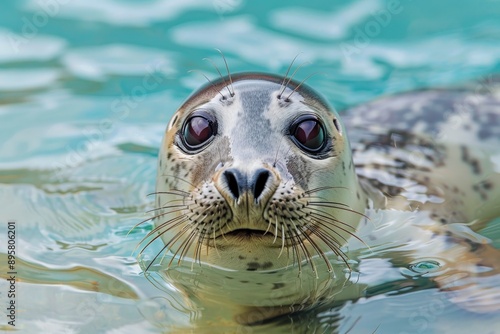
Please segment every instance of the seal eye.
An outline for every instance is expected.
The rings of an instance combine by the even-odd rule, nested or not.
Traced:
[[[215,125],[214,121],[210,120],[206,115],[194,115],[185,122],[182,133],[182,138],[186,148],[190,149],[194,149],[198,148],[205,143],[211,138],[215,135]]]
[[[303,149],[311,153],[315,153],[322,149],[325,143],[326,138],[324,129],[320,122],[316,119],[310,118],[301,119],[293,126],[291,135],[292,135],[295,142]]]

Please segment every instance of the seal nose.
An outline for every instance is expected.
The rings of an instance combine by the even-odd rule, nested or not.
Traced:
[[[248,176],[237,169],[232,168],[223,172],[222,182],[226,184],[231,196],[237,201],[243,193],[248,192],[252,194],[254,199],[258,202],[266,187],[266,185],[271,178],[271,173],[267,170],[262,168],[255,171],[255,172]]]

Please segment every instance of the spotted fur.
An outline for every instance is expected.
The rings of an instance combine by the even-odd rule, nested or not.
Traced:
[[[466,223],[476,219],[487,221],[497,216],[499,212],[500,178],[500,162],[491,160],[500,153],[498,148],[500,135],[500,99],[493,84],[489,91],[449,90],[435,90],[407,93],[377,101],[348,110],[344,119],[350,135],[358,174],[374,188],[378,189],[390,200],[398,196],[406,197],[405,206],[431,211],[435,220],[442,223]],[[405,209],[400,205],[395,205],[396,210]]]

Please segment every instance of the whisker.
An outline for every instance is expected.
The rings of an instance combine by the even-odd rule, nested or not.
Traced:
[[[332,221],[336,223],[338,223],[352,229],[355,232],[355,228],[349,224],[338,219],[337,219],[331,214],[330,213],[317,208],[309,208],[312,212],[311,211],[311,215],[322,218],[329,223]],[[319,213],[316,212],[321,212]]]
[[[347,204],[340,202],[329,201],[324,198],[325,197],[319,196],[308,196],[308,203],[313,204],[322,203],[334,205],[338,205],[346,208],[349,209],[353,210],[352,207]],[[320,200],[321,198],[321,202]]]
[[[228,74],[230,85],[231,85],[232,93],[230,91],[230,96],[233,97],[234,97],[235,93],[232,79],[231,75],[226,58],[223,53],[220,49],[216,49],[221,55],[224,61],[226,69]]]
[[[167,243],[164,246],[157,254],[153,259],[149,265],[147,267],[145,271],[148,271],[151,266],[156,260],[159,256],[172,246],[177,240],[179,238],[187,231],[187,226],[185,226],[181,231],[177,232],[177,234]],[[145,248],[150,244],[162,236],[166,231],[163,231],[163,232],[154,237],[146,246],[140,253],[139,255],[141,255]]]
[[[201,235],[201,232],[198,227],[199,227],[200,223],[195,224],[197,225],[191,227],[191,231],[188,237],[182,243],[179,247],[179,249],[183,248],[182,249],[181,253],[177,262],[177,265],[180,265],[187,252],[191,246],[194,241],[194,237]],[[170,262],[173,262],[171,261],[175,258],[173,256]],[[170,267],[170,263],[169,264],[168,266]],[[193,269],[193,265],[192,268],[190,269]]]
[[[167,248],[166,244],[157,254],[152,260],[146,268],[145,267],[144,273],[147,273],[152,265],[153,265],[156,260],[160,255],[161,254],[167,249]],[[156,236],[153,241],[160,237],[161,236]],[[142,253],[139,254],[139,255],[140,256]]]
[[[263,235],[265,235],[269,232],[271,225],[272,227],[272,222],[270,218],[268,224],[266,231],[265,229],[265,231]]]
[[[348,329],[345,333],[345,334],[349,334],[356,325],[361,319],[361,316],[359,316]],[[374,334],[373,332],[372,334]]]
[[[310,264],[312,269],[318,279],[317,269],[315,265],[311,255],[301,238],[299,234],[299,231],[296,226],[292,219],[289,219],[294,227],[295,228],[291,231],[294,232],[297,239],[297,243],[301,249],[305,257],[306,261],[306,262]]]
[[[316,243],[308,234],[304,229],[305,227],[307,230],[307,226],[303,227],[299,225],[299,228],[301,232],[309,242],[316,251],[318,255],[320,255],[324,261],[327,266],[328,270],[328,272],[332,272],[333,268],[325,254]],[[316,274],[316,278],[318,278],[317,272]]]
[[[369,217],[362,213],[355,210],[349,208],[341,207],[337,206],[335,202],[323,202],[309,201],[308,204],[311,204],[316,206],[325,207],[341,210],[351,212],[368,219],[370,219]]]
[[[316,73],[312,73],[312,74],[308,76],[297,85],[293,91],[286,97],[285,101],[287,101],[288,102],[290,98],[300,87],[304,82],[313,76],[319,74],[318,72]]]
[[[188,209],[188,206],[185,204],[177,204],[175,205],[168,205],[145,211],[145,213],[148,213],[160,210],[177,208],[181,208]],[[151,218],[149,219],[153,219],[159,216],[163,215],[165,214],[158,214],[158,215]]]
[[[284,225],[285,224],[281,223],[281,235],[282,243],[280,251],[278,255],[278,259],[281,256],[285,247],[285,230]],[[287,250],[287,256],[289,255],[288,252],[288,247]],[[276,240],[277,233],[276,234],[275,238]],[[275,225],[278,226],[278,223]],[[277,231],[277,227],[276,230]],[[288,264],[287,265],[288,267]]]
[[[194,265],[197,261],[200,267],[201,265],[201,248],[207,234],[205,233],[198,233],[196,244],[194,251],[194,256],[195,256],[194,260],[191,265],[191,271],[195,270],[194,269]],[[208,244],[208,239],[207,242]]]
[[[342,235],[337,231],[335,229],[328,225],[328,223],[322,221],[315,218],[313,222],[317,224],[322,226],[320,227],[319,225],[318,228],[321,228],[326,229],[338,236],[346,245],[348,242],[348,240]],[[336,226],[339,229],[354,237],[356,237],[355,235],[351,233],[340,227]],[[333,240],[338,244],[340,245],[339,241],[334,237],[332,237],[332,241]]]
[[[216,146],[215,146],[217,150],[218,156],[219,154],[219,159],[221,167],[224,166],[225,163],[224,162],[223,155],[221,151],[223,149],[218,145]]]
[[[226,89],[227,89],[230,96],[233,96],[230,89],[229,88],[226,82],[226,81],[220,71],[216,64],[210,59],[208,58],[203,58],[203,60],[208,61],[212,64],[218,73],[221,79],[224,83]]]
[[[335,222],[352,228],[351,226],[344,222],[331,218],[326,217],[322,215],[314,213],[310,214],[313,215],[314,219],[317,223],[321,223],[325,228],[327,228],[339,236],[347,243],[348,241],[341,235],[329,225],[333,225],[327,219],[331,219],[335,221]],[[353,237],[359,241],[364,245],[371,251],[371,247],[367,244],[353,232],[350,231],[336,224],[333,224],[335,227],[343,231],[349,235]],[[322,217],[325,219],[320,219]]]
[[[182,190],[176,189],[172,189],[169,191],[163,191],[153,192],[146,195],[147,196],[155,195],[160,194],[167,194],[179,196],[187,197],[192,194],[189,194],[191,193]],[[180,192],[180,194],[178,193],[176,192]]]
[[[193,216],[188,217],[188,220],[192,222],[188,226],[190,230],[189,236],[181,242],[173,258],[169,261],[168,268],[172,264],[175,257],[179,252],[181,250],[177,263],[179,266],[186,255],[191,246],[195,241],[195,237],[197,237],[196,246],[194,250],[194,260],[195,262],[197,257],[201,266],[201,256],[199,252],[198,252],[205,237],[206,233],[204,230],[209,222],[204,221],[208,217],[204,211],[197,215],[195,219]],[[197,219],[202,216],[204,217],[198,221]],[[208,253],[208,242],[207,244],[207,255]],[[191,268],[193,271],[193,264]]]
[[[282,137],[279,142],[278,149],[277,147],[275,158],[272,165],[274,167],[276,167],[276,165],[278,161],[278,157],[284,138]]]
[[[339,256],[340,254],[340,248],[337,239],[327,234],[318,227],[313,225],[308,225],[306,228],[314,234],[333,251],[335,255]]]
[[[156,217],[153,217],[143,220],[136,224],[132,227],[129,230],[126,235],[127,238],[131,232],[138,227],[144,223],[155,218]]]
[[[281,224],[285,232],[283,235],[283,239],[287,240],[286,239],[288,238],[289,246],[288,244],[286,248],[287,252],[287,259],[288,257],[287,264],[287,268],[289,263],[290,257],[290,253],[291,251],[292,255],[291,257],[293,262],[292,261],[292,265],[295,264],[296,258],[296,251],[294,242],[293,238],[290,238],[288,230],[287,231],[288,227],[283,221]]]
[[[316,226],[310,225],[312,226],[307,226],[307,228],[325,243],[334,253],[336,255],[342,259],[345,264],[349,269],[350,270],[352,270],[348,262],[348,258],[346,254],[341,250],[338,243],[335,239],[328,235],[326,233]],[[334,240],[336,241],[332,241],[332,239]]]
[[[144,237],[138,245],[138,246],[144,242],[147,239],[154,234],[163,229],[165,229],[165,231],[163,231],[159,234],[160,236],[173,228],[178,226],[188,221],[192,221],[193,216],[179,216],[171,219],[166,222],[162,223],[157,226]],[[139,255],[141,255],[146,248],[159,237],[157,236],[156,236],[143,247]],[[187,225],[181,230],[183,231],[187,228],[191,227],[189,226],[191,225]],[[205,214],[201,212],[198,216],[198,218],[201,214]],[[171,226],[167,226],[172,224],[175,223],[175,224]],[[169,243],[174,240],[172,238]]]
[[[201,267],[201,248],[203,244],[204,236],[204,234],[200,234],[202,233],[198,234],[198,238],[196,242],[197,242],[196,246],[194,250],[194,261],[192,262],[198,262],[198,263]],[[192,264],[191,268],[193,271],[194,267],[194,264]]]
[[[209,209],[205,209],[201,214],[205,215],[204,216],[201,220],[202,221],[197,222],[198,234],[197,245],[197,249],[199,245],[200,246],[200,250],[202,244],[209,232],[206,232],[206,228],[209,221],[205,221],[208,217],[206,213],[207,211],[208,213]],[[214,228],[212,228],[214,232],[214,245],[217,252],[219,255],[217,248],[215,244],[215,239],[216,237]],[[197,255],[199,255],[199,263],[201,266],[201,253]],[[208,253],[209,239],[208,241],[207,239],[207,255]],[[199,229],[198,227],[200,226],[203,221],[203,225]]]
[[[142,224],[148,221],[156,219],[162,216],[177,212],[182,211],[188,208],[187,205],[177,205],[173,206],[166,206],[149,210],[144,213],[149,213],[155,211],[165,209],[177,208],[181,208],[182,209],[173,210],[153,215],[153,216],[143,220],[136,224],[127,232],[127,236],[136,228]],[[171,200],[169,203],[172,202]]]
[[[304,193],[309,194],[316,192],[323,191],[323,190],[340,189],[349,189],[348,187],[334,186],[322,186],[324,187],[319,187],[307,190],[308,191],[304,191]]]
[[[150,218],[144,220],[138,223],[133,227],[131,229],[127,234],[128,235],[131,231],[139,226],[144,223],[150,220],[155,219],[166,214],[168,214],[179,211],[183,211],[181,210],[175,210],[170,212],[162,214],[159,214]],[[149,237],[153,231],[150,231],[147,236],[143,238],[139,244],[143,242],[145,238]],[[180,217],[178,217],[174,218],[176,219]],[[153,229],[156,230],[156,229],[157,228]],[[183,216],[179,216],[181,217]],[[174,219],[173,217],[172,219]]]
[[[300,68],[307,64],[309,64],[311,63],[307,61],[302,63],[301,63],[294,71],[288,80],[286,84],[288,86],[293,79]]]
[[[300,276],[302,272],[302,267],[300,253],[293,235],[291,231],[287,231],[287,233],[290,239],[292,247],[292,253],[294,261],[295,264],[295,259],[297,259],[298,269],[298,275]]]
[[[280,99],[283,93],[286,88],[285,82],[287,79],[289,72],[295,61],[301,53],[299,53],[294,57],[292,61],[288,67],[282,82],[281,85],[283,87],[281,91],[280,89],[280,92],[277,97]],[[289,83],[288,81],[287,85]]]
[[[225,235],[224,229],[221,226],[220,231],[221,231],[221,235],[226,242],[228,242],[228,240]],[[218,207],[217,209],[217,213],[219,214],[223,211],[221,207]],[[226,222],[225,225],[229,226],[230,223]],[[221,216],[223,215],[218,215]]]
[[[274,237],[273,244],[276,242],[278,234],[278,220],[276,215],[275,217],[275,232]],[[283,244],[282,248],[282,250],[284,246]],[[284,240],[283,241],[284,243]],[[281,252],[280,253],[281,255]]]
[[[217,87],[205,74],[200,71],[196,70],[191,70],[187,72],[198,72],[205,77],[206,80],[210,83],[212,87],[216,92],[216,93],[220,94],[222,99],[225,100],[226,98]]]
[[[168,224],[170,224],[176,222],[166,230],[159,234],[154,236],[154,238],[149,241],[141,250],[139,253],[139,256],[156,240],[165,232],[186,222],[188,218],[182,217],[176,217],[168,222]],[[134,252],[138,249],[140,245],[144,242],[150,237],[157,233],[159,230],[164,228],[164,226],[158,227],[160,226],[158,226],[147,234],[138,244],[135,249]],[[177,222],[174,221],[177,220]]]
[[[160,230],[167,229],[167,230],[172,228],[173,227],[168,225],[170,225],[177,222],[178,221],[187,222],[189,219],[189,217],[182,215],[180,215],[167,220],[163,222],[156,225],[143,239],[143,240],[149,237]]]
[[[214,247],[216,251],[216,252],[220,259],[220,257],[221,257],[217,247],[216,244],[216,229],[213,227],[212,226],[213,236]]]
[[[189,234],[184,239],[178,247],[174,254],[172,256],[168,264],[167,263],[167,268],[170,268],[172,264],[174,259],[176,258],[179,253],[179,251],[181,252],[179,256],[177,261],[177,265],[180,265],[181,262],[185,251],[187,246],[191,244],[191,241],[196,234],[197,234],[196,229],[196,227],[190,226],[177,238],[177,239],[172,245],[176,242],[189,230]]]
[[[305,62],[301,64],[294,70],[294,71],[290,77],[287,81],[281,93],[280,94],[280,98],[282,94],[282,92],[283,94],[286,88],[290,83],[293,79],[295,75],[302,66],[309,63],[310,62]],[[289,99],[287,98],[284,100],[287,102],[289,102]],[[293,90],[292,93],[294,92]]]
[[[186,183],[194,188],[197,187],[194,184],[184,179],[183,178],[176,175],[170,174],[163,174],[160,176],[171,177],[178,179],[180,181],[182,181]]]

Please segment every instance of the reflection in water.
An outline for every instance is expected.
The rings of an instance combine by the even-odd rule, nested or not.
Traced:
[[[17,270],[20,274],[17,277],[18,281],[33,284],[52,284],[65,285],[86,291],[93,291],[103,293],[122,298],[136,299],[139,297],[132,287],[126,283],[112,276],[106,274],[95,269],[77,266],[65,269],[52,267],[46,267],[39,264],[29,263],[19,258],[16,261]],[[3,264],[7,264],[7,256],[4,254],[0,254],[0,258]],[[2,273],[6,273],[9,271],[6,265],[1,265]],[[9,277],[3,275],[2,278]]]

